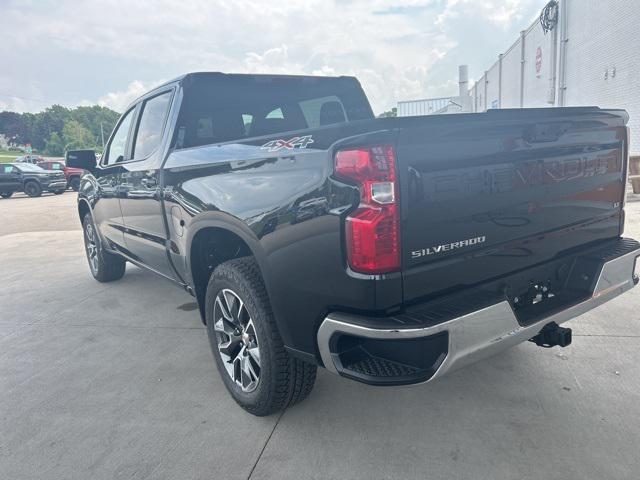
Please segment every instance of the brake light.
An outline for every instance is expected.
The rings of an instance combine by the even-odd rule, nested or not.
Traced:
[[[399,191],[397,180],[394,148],[389,145],[338,151],[335,157],[335,176],[356,185],[360,188],[360,203],[357,209],[348,216],[345,223],[347,259],[350,266],[354,271],[369,274],[376,274],[392,272],[400,269],[400,244],[399,211],[397,197]]]

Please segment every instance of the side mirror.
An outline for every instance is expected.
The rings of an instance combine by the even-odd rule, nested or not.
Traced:
[[[96,154],[94,150],[76,150],[74,151],[68,151],[66,155],[66,163],[68,167],[84,169],[84,170],[95,171],[97,164]]]

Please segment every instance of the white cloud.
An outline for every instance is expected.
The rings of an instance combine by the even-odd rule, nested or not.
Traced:
[[[110,108],[118,112],[124,112],[125,108],[136,99],[164,81],[160,81],[152,83],[145,83],[138,80],[135,80],[128,85],[126,89],[120,91],[110,92],[100,97],[97,101],[98,105]]]
[[[516,22],[522,22],[525,17],[524,12],[529,12],[535,10],[536,6],[543,7],[544,3],[537,0],[498,0],[494,1],[490,0],[485,1],[471,0],[447,0],[444,11],[438,15],[437,23],[440,25],[448,21],[454,21],[462,17],[472,18],[477,22],[487,21],[495,26],[505,29],[511,26]],[[522,24],[522,29],[526,26]]]
[[[100,103],[119,109],[158,79],[174,77],[186,72],[207,70],[234,72],[342,75],[355,75],[360,79],[377,112],[393,107],[398,99],[444,95],[456,76],[455,62],[466,63],[478,53],[473,51],[457,52],[457,60],[450,55],[470,35],[478,36],[474,44],[479,46],[488,33],[520,27],[522,12],[541,7],[544,0],[479,1],[475,0],[369,0],[290,0],[283,2],[268,0],[139,0],[135,2],[120,0],[81,1],[59,0],[55,2],[10,3],[0,7],[4,27],[0,32],[0,56],[20,66],[20,72],[40,79],[36,68],[50,59],[57,58],[57,68],[79,74],[65,76],[65,84],[52,66],[52,74],[41,80],[51,96],[54,84],[71,100],[75,90],[83,90],[73,101],[90,98],[98,99]],[[7,80],[15,91],[20,91],[20,74]],[[88,82],[87,68],[93,68],[100,82]],[[7,74],[0,72],[0,87],[6,79]],[[447,64],[435,74],[435,66]]]

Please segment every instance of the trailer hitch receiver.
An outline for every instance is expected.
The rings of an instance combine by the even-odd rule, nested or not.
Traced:
[[[572,331],[570,328],[560,327],[557,323],[553,322],[544,326],[542,329],[537,335],[530,339],[530,341],[541,347],[548,348],[556,346],[565,347],[571,344],[572,338]]]

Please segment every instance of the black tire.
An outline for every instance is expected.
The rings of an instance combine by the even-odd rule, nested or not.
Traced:
[[[228,390],[234,399],[243,409],[257,416],[266,416],[299,402],[306,398],[312,390],[316,378],[317,366],[293,357],[286,351],[275,321],[264,285],[257,264],[251,256],[228,261],[218,266],[210,278],[206,291],[205,308],[208,335],[212,351],[220,374]],[[232,338],[244,338],[246,330],[240,335],[233,337],[216,328],[215,309],[218,296],[230,291],[237,295],[238,300],[243,301],[244,315],[255,327],[255,340],[259,349],[259,377],[253,391],[246,392],[227,369],[233,365],[234,372],[236,362],[225,362],[219,348],[219,342],[232,343]],[[238,319],[242,318],[243,314],[238,312]],[[226,311],[234,311],[232,306]],[[245,352],[245,357],[252,357]],[[242,368],[240,362],[237,368]]]
[[[51,193],[54,193],[56,195],[60,195],[64,193],[66,191],[63,189],[61,190],[56,190]]]
[[[69,183],[69,187],[74,191],[76,192],[79,191],[80,183],[80,179],[77,177],[75,177],[71,179]]]
[[[11,197],[12,196],[14,192],[1,192],[0,195],[2,198],[7,199]]]
[[[95,227],[91,214],[87,213],[82,221],[86,255],[92,276],[100,282],[109,282],[121,279],[125,273],[126,265],[126,261],[121,257],[103,250],[100,237]]]
[[[42,188],[40,184],[38,182],[34,181],[29,181],[24,184],[24,193],[28,195],[30,197],[40,197],[42,194]]]

